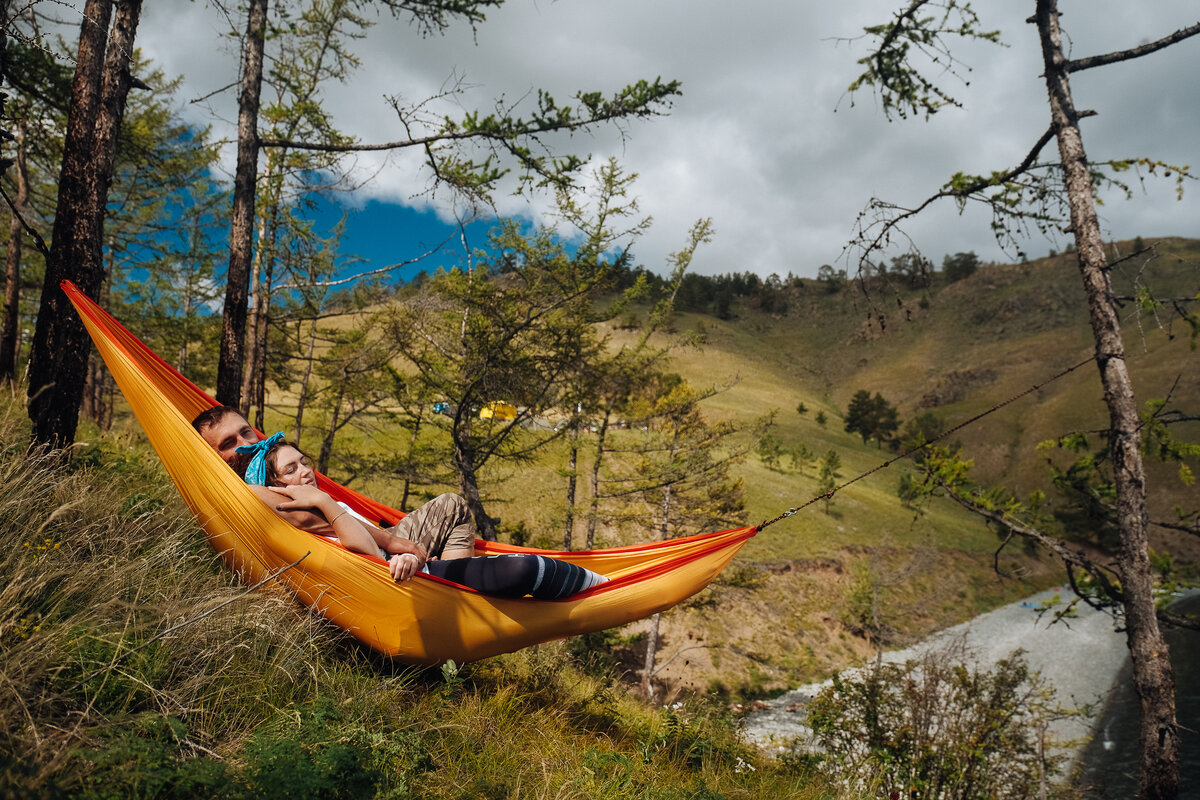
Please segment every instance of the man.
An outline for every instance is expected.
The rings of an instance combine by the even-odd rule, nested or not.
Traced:
[[[415,569],[420,570],[428,559],[449,560],[473,556],[475,537],[471,528],[471,516],[465,501],[460,495],[448,493],[439,496],[409,514],[396,525],[387,529],[372,525],[365,526],[382,549],[389,554],[411,553],[418,560]],[[201,413],[191,423],[210,446],[240,475],[245,471],[245,457],[237,452],[237,447],[258,443],[260,437],[238,410],[227,406],[216,406]],[[279,496],[264,486],[249,487],[282,518],[294,526],[307,531],[328,530],[329,524],[324,517],[304,509],[282,510],[278,508]]]

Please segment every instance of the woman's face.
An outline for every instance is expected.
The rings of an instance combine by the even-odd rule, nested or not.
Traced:
[[[309,459],[292,446],[282,446],[276,451],[274,462],[276,475],[275,484],[280,485],[317,485],[316,474]]]

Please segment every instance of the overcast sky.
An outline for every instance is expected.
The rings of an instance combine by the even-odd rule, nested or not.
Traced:
[[[587,136],[567,143],[598,160],[613,155],[640,177],[635,190],[655,224],[635,249],[640,264],[661,271],[665,255],[681,246],[693,220],[712,216],[717,238],[696,257],[696,272],[746,271],[812,276],[823,262],[837,265],[858,213],[873,195],[905,205],[918,203],[958,171],[983,173],[1017,164],[1049,124],[1035,28],[1023,21],[1033,10],[1033,2],[977,2],[986,27],[1000,29],[1005,46],[969,44],[955,52],[971,69],[968,87],[947,76],[945,85],[966,107],[941,111],[931,120],[886,121],[870,93],[844,96],[868,42],[852,41],[866,25],[885,21],[901,0],[862,0],[853,4],[767,0],[509,0],[474,33],[462,26],[424,39],[409,24],[384,17],[354,47],[363,64],[346,86],[330,87],[324,95],[342,130],[368,143],[403,138],[385,95],[427,98],[457,74],[474,87],[446,112],[461,117],[462,108],[490,108],[496,97],[519,98],[542,87],[562,101],[579,89],[612,92],[639,78],[678,79],[684,87],[669,116]],[[1088,71],[1072,77],[1076,104],[1099,114],[1084,121],[1085,144],[1092,160],[1143,155],[1200,168],[1200,36],[1137,61]],[[184,99],[209,93],[236,80],[238,57],[223,33],[229,24],[216,7],[199,0],[158,0],[145,5],[138,45],[168,73],[185,75]],[[1075,57],[1129,48],[1200,20],[1195,0],[1062,0],[1063,22]],[[1151,180],[1128,201],[1113,195],[1101,209],[1106,236],[1200,235],[1200,185],[1189,185],[1181,203],[1171,181]],[[943,254],[974,249],[985,260],[1011,261],[991,240],[986,214],[958,214],[952,203],[933,207],[909,229],[919,247],[939,263]],[[423,195],[429,180],[411,155],[359,158],[359,167],[379,172],[351,203],[375,200],[450,213],[449,207]],[[195,122],[215,125],[217,135],[231,135],[235,97],[228,91],[209,108],[192,104],[183,110]],[[546,204],[501,196],[500,212],[540,218]],[[1037,238],[1026,247],[1032,257],[1065,245]]]

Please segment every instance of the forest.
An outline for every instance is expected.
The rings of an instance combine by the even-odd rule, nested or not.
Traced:
[[[586,152],[611,132],[636,142],[688,100],[682,83],[636,63],[621,85],[562,93],[539,88],[472,110],[465,80],[417,97],[387,96],[397,126],[372,142],[348,133],[330,109],[386,18],[423,40],[485,30],[504,0],[255,0],[211,9],[238,79],[218,91],[237,116],[198,126],[188,76],[166,74],[140,47],[141,0],[86,0],[82,7],[4,2],[2,187],[9,218],[0,359],[0,499],[4,521],[2,792],[31,797],[870,797],[1090,797],[1067,760],[1030,737],[1065,708],[1016,655],[989,670],[938,673],[927,663],[836,679],[808,711],[812,737],[768,754],[741,736],[741,715],[786,689],[842,675],[845,668],[1048,586],[1068,585],[1071,606],[1111,612],[1127,635],[1141,714],[1139,798],[1180,798],[1193,780],[1164,629],[1200,629],[1169,605],[1197,583],[1196,502],[1200,242],[1188,231],[1105,238],[1096,210],[1101,194],[1164,178],[1181,194],[1196,180],[1189,167],[1148,156],[1087,159],[1068,76],[1189,43],[1199,24],[1109,55],[1069,58],[1054,0],[1032,2],[1052,122],[1024,158],[977,175],[959,172],[911,207],[865,195],[838,259],[767,271],[755,261],[705,261],[724,228],[703,209],[657,263],[642,260],[662,234],[641,192],[655,188],[615,157]],[[576,554],[744,528],[757,534],[705,589],[647,619],[473,662],[414,668],[373,652],[275,582],[245,582],[222,565],[62,288],[69,280],[182,376],[266,434],[285,430],[327,477],[405,513],[448,491],[463,496],[480,541]],[[999,42],[968,3],[910,0],[884,24],[863,28],[871,55],[846,65],[849,97],[870,95],[887,120],[929,117],[958,101],[926,68],[956,47]],[[420,248],[369,260],[353,249],[353,195],[401,170],[455,212]],[[984,208],[1004,259],[936,241],[918,248],[908,229],[937,202]],[[901,697],[885,690],[917,675],[934,689]],[[1035,234],[1048,236],[1047,257],[1026,253]],[[514,196],[539,214],[507,214]],[[386,158],[364,179],[358,159]],[[938,727],[958,712],[973,728]],[[927,713],[950,696],[955,711]]]

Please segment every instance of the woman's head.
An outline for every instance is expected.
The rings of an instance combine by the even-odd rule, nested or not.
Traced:
[[[273,444],[266,454],[266,467],[265,486],[317,485],[316,475],[312,460],[293,443],[280,441]]]

